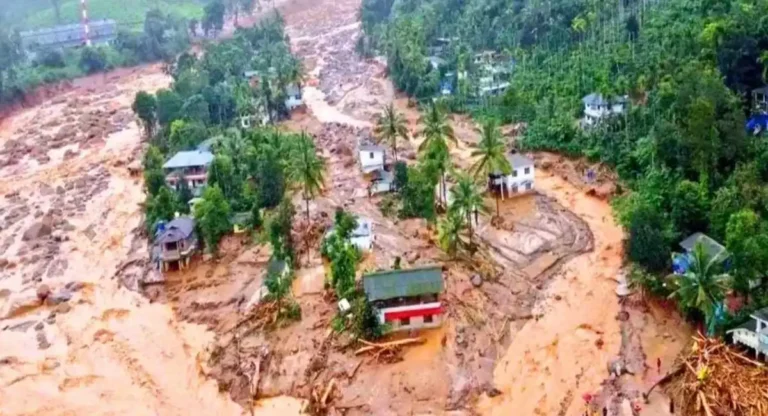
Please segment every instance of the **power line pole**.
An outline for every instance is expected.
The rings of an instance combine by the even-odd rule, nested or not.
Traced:
[[[91,46],[89,23],[87,9],[87,0],[81,0],[81,16],[83,29],[84,41],[85,45],[89,47]]]

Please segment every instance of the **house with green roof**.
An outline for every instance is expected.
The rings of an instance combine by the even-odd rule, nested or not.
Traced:
[[[439,264],[409,269],[384,271],[363,275],[363,288],[367,298],[378,311],[379,322],[388,325],[391,331],[398,331],[437,327],[441,325],[443,311],[439,296],[444,290],[442,268]]]

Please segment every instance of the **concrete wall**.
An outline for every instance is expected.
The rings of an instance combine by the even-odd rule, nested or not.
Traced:
[[[359,151],[359,159],[361,166],[364,171],[372,171],[376,169],[383,169],[384,165],[384,152],[376,151]]]

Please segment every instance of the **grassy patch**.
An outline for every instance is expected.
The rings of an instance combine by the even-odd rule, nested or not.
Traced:
[[[129,5],[117,0],[88,0],[89,20],[114,19],[124,28],[141,28],[146,12],[156,7],[166,13],[171,13],[177,16],[188,18],[200,18],[202,14],[202,2],[198,0],[131,0]],[[32,29],[55,26],[57,24],[55,11],[50,0],[44,1],[33,0],[24,11],[20,10],[16,14],[23,13],[25,17],[18,20],[20,29]],[[63,24],[80,23],[80,0],[60,0],[61,18]]]

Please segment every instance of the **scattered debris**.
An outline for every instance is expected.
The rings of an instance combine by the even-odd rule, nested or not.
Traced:
[[[732,415],[757,416],[768,414],[768,394],[765,389],[768,384],[768,369],[765,364],[748,358],[733,348],[725,344],[722,340],[706,338],[700,335],[694,337],[691,349],[678,360],[676,367],[660,381],[664,390],[672,399],[680,414],[692,416],[698,415],[707,416]],[[645,396],[650,396],[650,390]]]

